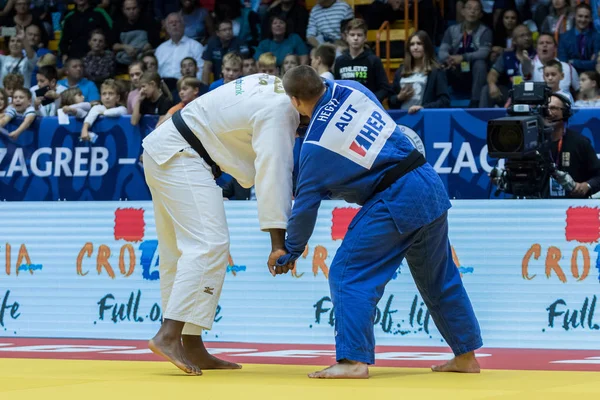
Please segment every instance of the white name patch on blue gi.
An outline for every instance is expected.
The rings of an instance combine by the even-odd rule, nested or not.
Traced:
[[[334,90],[333,98],[327,105],[321,108],[315,122],[327,124],[319,141],[307,141],[324,147],[360,165],[369,170],[388,139],[397,127],[389,115],[362,93],[352,89],[352,93],[341,103],[335,98],[340,88],[336,83]]]

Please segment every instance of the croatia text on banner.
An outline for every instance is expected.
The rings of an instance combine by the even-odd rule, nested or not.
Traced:
[[[93,127],[92,131],[99,136],[93,144],[79,141],[82,121],[71,118],[69,125],[59,125],[57,117],[38,118],[30,129],[21,134],[16,141],[0,133],[0,200],[16,201],[27,200],[39,201],[74,200],[117,200],[121,199],[146,200],[151,197],[145,182],[142,169],[138,162],[141,154],[141,139],[150,132],[156,124],[156,118],[144,117],[138,126],[131,126],[129,117],[113,118],[101,118]],[[17,128],[19,121],[6,127],[8,131]]]
[[[160,300],[157,242],[151,202],[0,202],[0,264],[0,337],[23,337],[149,339],[159,327],[163,306]],[[486,347],[598,349],[600,331],[600,209],[594,201],[545,200],[456,200],[449,214],[450,235],[455,259],[481,325]],[[225,284],[212,331],[204,333],[207,340],[264,343],[333,343],[334,319],[327,278],[334,256],[357,209],[339,201],[324,202],[320,209],[315,233],[292,274],[272,277],[264,264],[271,248],[268,235],[259,229],[255,202],[226,202],[227,218],[231,233],[231,251]],[[381,345],[436,346],[444,344],[404,264],[390,282],[379,304],[374,323],[377,341]],[[30,215],[36,215],[35,222],[24,223]]]
[[[141,153],[141,139],[149,133],[156,124],[156,118],[145,117],[138,127],[131,127],[129,117],[114,119],[101,118],[92,129],[99,136],[95,144],[80,143],[78,138],[81,127],[81,121],[64,127],[58,124],[57,119],[51,117],[37,120],[30,130],[22,134],[16,142],[0,133],[0,200],[117,200],[121,199],[138,200],[149,200],[150,196],[144,180],[142,167],[137,162]],[[487,120],[505,116],[505,110],[477,110],[446,109],[442,110],[425,110],[413,115],[391,110],[390,115],[418,148],[425,153],[427,159],[441,176],[452,199],[481,199],[494,197],[488,174],[497,161],[489,158],[487,154],[486,137]],[[600,118],[597,109],[580,109],[571,119],[570,126],[590,139],[600,154]]]

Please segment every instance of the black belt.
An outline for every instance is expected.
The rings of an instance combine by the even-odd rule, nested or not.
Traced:
[[[199,139],[191,130],[184,121],[181,115],[180,109],[173,114],[172,119],[175,127],[182,136],[188,143],[207,163],[211,167],[212,173],[215,179],[219,178],[221,176],[222,172],[220,168],[212,159],[209,155]]]
[[[406,158],[402,160],[395,166],[386,172],[383,178],[376,187],[374,193],[378,193],[383,191],[390,187],[395,182],[402,177],[413,170],[425,164],[427,159],[417,150],[413,150]]]

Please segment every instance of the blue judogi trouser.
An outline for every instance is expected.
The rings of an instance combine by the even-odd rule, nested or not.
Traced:
[[[407,233],[400,233],[388,203],[377,199],[363,214],[359,213],[352,222],[341,246],[338,250],[331,266],[329,280],[335,316],[336,344],[336,357],[338,361],[345,359],[373,364],[375,351],[374,322],[376,307],[384,292],[385,287],[405,257],[417,287],[438,329],[455,354],[460,355],[480,348],[482,344],[479,325],[457,268],[453,261],[448,236],[447,212],[432,222]]]

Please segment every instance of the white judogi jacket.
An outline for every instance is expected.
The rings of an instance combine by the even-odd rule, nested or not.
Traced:
[[[258,215],[261,229],[286,229],[291,207],[294,134],[299,124],[299,114],[293,107],[289,98],[285,93],[281,80],[277,77],[264,74],[254,74],[226,84],[189,103],[180,113],[188,126],[198,137],[211,157],[223,171],[234,177],[243,187],[248,188],[254,185],[258,204]],[[144,139],[142,146],[159,166],[165,163],[181,150],[190,147],[169,119]]]

